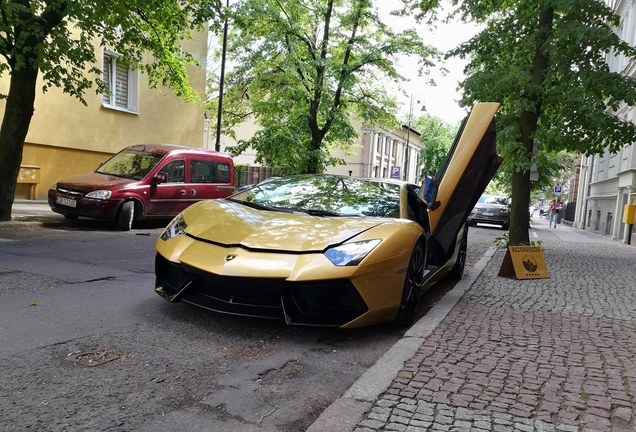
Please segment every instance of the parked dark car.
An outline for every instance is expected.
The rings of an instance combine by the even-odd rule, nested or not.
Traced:
[[[227,197],[234,192],[234,165],[230,156],[218,152],[168,144],[140,144],[127,147],[109,159],[94,171],[64,178],[53,184],[48,192],[48,203],[52,210],[70,219],[81,217],[114,220],[120,230],[130,230],[134,221],[151,218],[172,218],[192,204],[202,200]]]
[[[477,203],[471,212],[468,221],[469,226],[474,226],[478,223],[483,223],[501,225],[503,229],[507,230],[509,228],[510,220],[510,199],[504,196],[500,196],[485,194],[479,198]]]

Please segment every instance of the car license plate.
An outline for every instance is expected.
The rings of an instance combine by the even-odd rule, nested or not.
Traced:
[[[489,212],[486,212],[482,214],[485,216],[494,216],[494,214]]]
[[[73,199],[66,198],[62,197],[56,197],[56,203],[59,204],[75,208],[77,204],[77,202]]]

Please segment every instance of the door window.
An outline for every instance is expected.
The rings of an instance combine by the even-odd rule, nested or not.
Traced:
[[[220,163],[213,161],[191,160],[190,163],[190,183],[230,183],[230,174],[229,165],[224,163]]]
[[[165,172],[168,176],[167,183],[184,183],[185,160],[175,160],[168,163],[161,168],[160,172]]]

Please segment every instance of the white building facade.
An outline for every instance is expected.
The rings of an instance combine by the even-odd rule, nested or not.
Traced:
[[[368,127],[360,127],[360,134],[352,154],[347,154],[340,150],[332,152],[335,156],[344,160],[346,164],[333,167],[328,167],[326,171],[328,173],[358,177],[389,178],[404,180],[414,183],[421,182],[420,176],[421,170],[421,155],[423,148],[419,132],[405,125],[400,129],[393,131]]]
[[[623,222],[624,205],[636,203],[636,145],[627,142],[617,153],[612,154],[606,151],[602,154],[582,158],[581,163],[580,176],[575,223],[576,227],[609,236],[613,239],[632,243],[633,229],[629,231],[630,226]],[[632,0],[609,0],[608,4],[621,18],[621,24],[615,33],[632,46],[636,45],[636,2]],[[620,56],[608,55],[610,70],[636,79],[636,60]],[[615,114],[620,118],[627,121],[636,122],[636,107],[624,104]]]

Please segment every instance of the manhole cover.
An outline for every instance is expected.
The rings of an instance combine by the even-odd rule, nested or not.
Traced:
[[[115,350],[101,349],[83,352],[71,353],[67,356],[66,360],[89,367],[95,366],[107,363],[120,358],[121,354]]]

